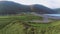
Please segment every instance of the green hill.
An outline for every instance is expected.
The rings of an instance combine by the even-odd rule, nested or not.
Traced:
[[[37,23],[27,22],[25,21],[36,20],[39,18],[40,21],[42,17],[34,16],[30,15],[32,16],[28,16],[24,15],[22,16],[0,16],[0,34],[60,34],[60,21],[58,20],[54,20],[53,22],[47,23]],[[33,17],[34,17],[34,18],[33,19]],[[37,17],[38,17],[38,18],[37,19]]]

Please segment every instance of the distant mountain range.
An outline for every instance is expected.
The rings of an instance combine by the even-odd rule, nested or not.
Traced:
[[[32,11],[33,11],[40,14],[57,14],[57,12],[49,8],[42,5],[36,4],[34,5],[32,5],[31,9],[32,7]]]
[[[23,12],[27,13],[28,12],[35,12],[39,14],[56,14],[57,12],[49,8],[42,5],[37,4],[31,5],[24,5],[10,1],[0,1],[0,15],[4,15],[11,14],[18,14]]]
[[[52,9],[56,11],[57,11],[58,14],[60,14],[60,8],[55,8],[57,9]]]

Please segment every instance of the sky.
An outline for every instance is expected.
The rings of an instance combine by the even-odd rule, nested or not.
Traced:
[[[31,5],[31,4],[40,4],[50,8],[60,8],[60,0],[8,0],[8,1],[13,1],[21,4],[24,4],[24,5]],[[0,0],[1,2],[2,0]],[[3,1],[4,1],[4,0]]]

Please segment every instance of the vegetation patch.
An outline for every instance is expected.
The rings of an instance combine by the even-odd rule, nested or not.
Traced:
[[[25,21],[33,20],[41,20],[43,18],[36,16],[4,16],[6,17],[1,16],[0,19],[0,34],[60,34],[60,21],[58,20],[52,21],[54,22],[47,23],[43,24],[45,23],[39,23],[27,22]],[[38,19],[38,18],[39,18],[40,19]]]

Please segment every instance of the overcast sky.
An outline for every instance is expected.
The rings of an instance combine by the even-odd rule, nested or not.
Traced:
[[[34,4],[41,4],[46,6],[50,8],[59,8],[60,6],[60,0],[10,0],[8,1],[13,1],[18,3],[27,5]]]

